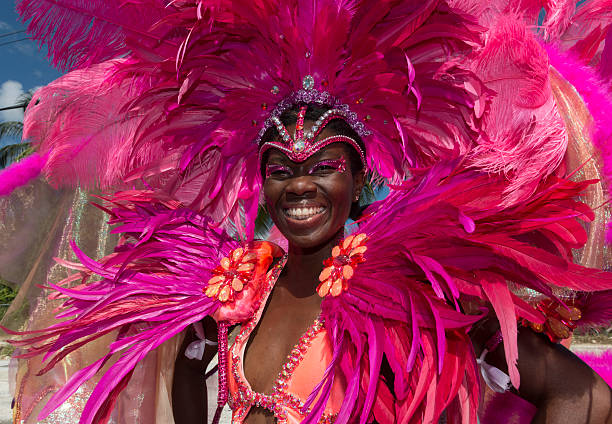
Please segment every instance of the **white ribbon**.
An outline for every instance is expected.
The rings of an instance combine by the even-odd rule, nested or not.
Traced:
[[[185,351],[185,356],[190,359],[196,359],[200,360],[202,359],[207,345],[215,346],[219,343],[206,339],[203,327],[200,321],[193,324],[196,334],[199,340],[194,341],[188,345]]]
[[[505,372],[485,362],[485,358],[489,350],[484,349],[480,357],[476,361],[480,368],[481,374],[486,384],[494,391],[498,393],[503,393],[511,388],[511,384],[510,377]]]

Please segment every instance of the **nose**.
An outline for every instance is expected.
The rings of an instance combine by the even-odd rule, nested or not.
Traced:
[[[291,178],[286,188],[286,193],[289,199],[291,196],[304,197],[313,197],[316,195],[317,187],[313,180],[311,176],[307,175],[302,175]]]

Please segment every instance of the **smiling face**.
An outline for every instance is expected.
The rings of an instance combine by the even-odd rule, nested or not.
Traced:
[[[265,164],[266,176],[263,187],[265,199],[273,222],[288,240],[289,244],[301,248],[315,248],[336,239],[341,232],[348,217],[352,204],[359,195],[363,186],[363,171],[353,174],[350,164],[350,146],[340,143],[333,143],[322,149],[301,163],[293,162],[278,150],[272,149],[267,157]],[[326,129],[321,133],[320,137],[327,137],[333,134]]]

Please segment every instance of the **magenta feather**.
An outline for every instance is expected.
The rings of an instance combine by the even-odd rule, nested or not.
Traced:
[[[435,421],[445,407],[465,423],[475,419],[474,404],[455,399],[460,392],[476,397],[473,382],[463,380],[465,369],[473,373],[471,359],[455,357],[457,350],[469,351],[464,329],[479,316],[467,317],[451,307],[460,295],[477,296],[490,301],[501,325],[510,372],[514,384],[520,385],[517,367],[517,316],[542,321],[541,313],[514,295],[507,281],[512,281],[553,298],[553,289],[560,286],[593,290],[609,290],[612,286],[612,274],[572,265],[570,250],[580,242],[561,230],[593,216],[573,199],[590,183],[576,183],[554,177],[546,178],[535,190],[529,201],[511,206],[501,206],[506,184],[503,177],[485,175],[470,171],[454,171],[451,165],[438,165],[428,172],[418,173],[413,180],[395,188],[387,198],[368,209],[358,231],[369,236],[365,263],[358,265],[347,292],[335,298],[325,298],[322,308],[327,324],[345,337],[333,336],[338,362],[344,364],[343,371],[349,383],[361,378],[359,394],[345,400],[338,418],[342,423],[369,413],[368,404],[374,387],[368,370],[377,369],[380,351],[384,351],[394,372],[397,412],[404,422],[413,422],[425,416]],[[381,339],[371,330],[382,317],[387,335],[401,328],[404,347],[397,346],[389,336]],[[364,343],[369,347],[364,364],[341,359]],[[324,385],[319,385],[310,397],[327,396]],[[446,395],[435,401],[427,397],[436,391]],[[559,246],[559,251],[553,254],[548,250],[551,245]],[[313,416],[323,410],[314,405]],[[520,240],[528,237],[535,245]],[[432,282],[432,287],[421,282],[428,280]],[[542,236],[550,241],[543,244]],[[447,369],[453,363],[454,371]]]
[[[574,299],[572,299],[573,303],[583,312],[577,326],[587,328],[609,326],[612,322],[612,290],[606,290],[606,291],[594,293],[582,292],[577,293]]]
[[[0,171],[0,196],[6,196],[12,193],[15,189],[28,183],[33,179],[38,177],[41,173],[47,161],[47,156],[35,153],[24,158],[17,162],[13,163],[6,168]]]
[[[181,208],[180,204],[165,197],[143,192],[124,192],[113,197],[112,222],[122,224],[114,231],[124,231],[127,239],[112,255],[99,262],[89,259],[73,244],[73,248],[80,261],[87,269],[82,278],[86,280],[95,273],[103,279],[74,289],[60,286],[53,286],[66,300],[59,315],[64,320],[43,330],[31,332],[31,337],[14,343],[19,346],[28,347],[23,356],[29,357],[43,353],[48,363],[40,372],[46,372],[71,351],[114,330],[119,330],[116,340],[109,346],[108,352],[97,361],[73,375],[65,386],[53,395],[41,412],[40,420],[59,406],[87,380],[99,371],[101,366],[113,355],[119,355],[117,359],[104,374],[85,407],[80,423],[92,423],[106,416],[121,388],[125,385],[134,366],[149,352],[192,323],[212,314],[220,305],[218,301],[204,295],[206,282],[221,258],[240,245],[220,230],[209,226],[209,219]]]

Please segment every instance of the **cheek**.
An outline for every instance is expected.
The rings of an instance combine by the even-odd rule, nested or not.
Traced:
[[[281,192],[282,191],[279,186],[278,182],[267,179],[264,181],[263,188],[263,199],[267,207],[270,214],[273,214],[274,206],[278,200]]]
[[[334,204],[334,205],[337,210],[338,215],[343,215],[338,217],[340,220],[345,214],[347,218],[352,204],[353,192],[353,188],[352,179],[345,175],[341,176],[339,175],[337,180],[329,187],[328,191],[330,199]]]

